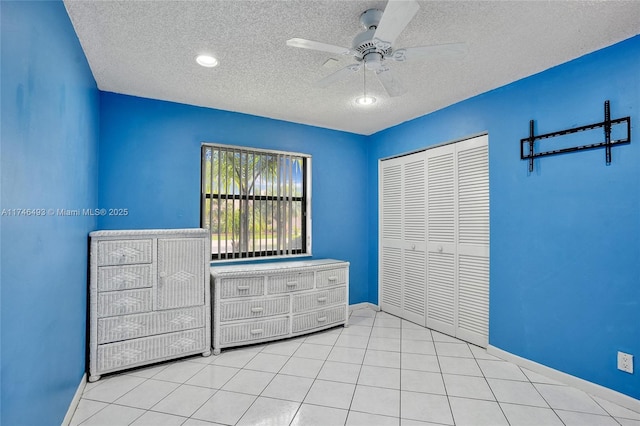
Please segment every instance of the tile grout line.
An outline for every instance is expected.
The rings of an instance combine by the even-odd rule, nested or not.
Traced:
[[[351,409],[353,405],[353,401],[358,388],[358,384],[360,376],[366,355],[367,350],[368,346],[375,323],[375,319],[377,318],[377,313],[375,313],[373,323],[367,337],[367,346],[364,353],[357,376],[355,380],[353,393],[351,399],[347,412],[347,416],[345,419],[345,426],[348,421],[350,415],[352,411]]]
[[[301,336],[303,339],[294,352],[290,356],[289,354],[287,360],[278,371],[274,373],[274,376],[258,395],[246,394],[249,395],[256,396],[256,398],[253,402],[244,412],[236,424],[241,421],[248,411],[255,403],[257,399],[261,397],[291,402],[299,402],[286,399],[263,396],[264,390],[271,384],[278,374],[300,378],[310,378],[310,377],[281,373],[286,365],[294,356],[297,351],[306,341],[309,336]],[[292,423],[303,404],[305,399],[316,381],[322,369],[327,361],[329,354],[328,354],[326,359],[322,360],[322,365],[313,379],[308,391],[307,391],[291,421]],[[264,372],[261,370],[255,370],[245,369],[246,366],[250,361],[241,368],[247,371],[255,371]],[[309,360],[319,360],[315,358],[300,357],[300,359]],[[263,352],[264,348],[262,350],[256,353],[256,357],[259,354],[270,354],[267,352]],[[321,346],[330,346],[332,350],[335,346],[335,342],[331,345],[318,345]],[[320,332],[328,331],[332,328],[321,330]],[[283,355],[281,354],[271,354],[272,355]],[[336,408],[334,407],[326,407],[329,408]],[[316,403],[311,405],[317,405]],[[268,344],[265,348],[269,346]]]
[[[84,420],[79,425],[87,424],[92,418],[110,407],[124,407],[130,409],[140,410],[142,413],[138,415],[135,419],[129,421],[129,424],[134,423],[150,412],[185,418],[184,423],[190,419],[199,420],[191,416],[200,409],[224,387],[242,371],[263,371],[261,370],[250,370],[245,367],[260,354],[271,354],[267,352],[263,352],[269,346],[267,345],[256,352],[252,353],[250,358],[240,368],[234,367],[238,370],[225,381],[219,389],[211,388],[199,385],[189,385],[197,388],[210,389],[214,393],[188,416],[161,411],[156,411],[153,408],[171,396],[180,388],[187,385],[187,382],[199,374],[209,366],[218,367],[229,367],[222,365],[194,361],[191,359],[184,359],[168,363],[164,368],[156,372],[151,377],[138,376],[134,374],[122,373],[106,378],[101,382],[84,391],[81,400],[104,404],[106,404]],[[294,358],[314,360],[318,358],[310,358],[296,357],[295,354],[306,341],[309,336],[302,339],[295,350],[287,356],[286,360],[258,395],[252,395],[256,398],[241,415],[235,424],[238,424],[260,397],[273,399],[273,397],[267,397],[263,395],[266,388],[272,383],[276,376],[280,375],[284,375],[296,377],[303,377],[312,379],[310,386],[300,402],[291,420],[292,423],[300,411],[314,385],[323,380],[319,378],[321,371],[327,364],[330,356],[334,349],[339,348],[349,350],[354,350],[359,349],[348,346],[337,346],[341,336],[364,336],[359,334],[343,334],[346,329],[343,328],[335,339],[331,345],[322,345],[330,348],[326,357],[323,358],[318,370],[313,377],[294,374],[282,373],[285,366]],[[130,394],[151,380],[174,384],[178,386],[147,409],[128,405],[116,402],[120,399]],[[86,398],[85,394],[104,385],[109,379],[114,380],[114,386],[118,385],[116,380],[127,377],[141,379],[141,382],[117,397],[114,401],[108,402]],[[385,349],[368,349],[374,336],[376,321],[378,313],[374,313],[374,317],[368,317],[364,316],[363,318],[373,318],[373,324],[366,327],[369,329],[362,359],[359,364],[353,364],[359,366],[357,377],[355,379],[354,388],[349,405],[344,423],[347,424],[349,417],[351,413],[360,413],[360,411],[352,411],[353,404],[356,392],[359,386],[367,386],[369,385],[359,384],[359,380],[362,375],[363,369],[366,365],[366,358],[368,353],[379,351],[393,353],[396,351],[388,351]],[[158,379],[154,378],[172,365],[177,365],[182,363],[187,364],[201,364],[202,368],[198,369],[192,374],[184,380],[176,381]],[[553,385],[553,384],[533,382],[520,366],[516,366],[519,372],[525,376],[525,381],[511,378],[493,377],[490,379],[528,383],[533,386],[536,392],[547,405],[547,407],[539,407],[535,405],[530,405],[526,403],[504,402],[506,404],[510,404],[525,407],[534,407],[543,409],[547,408],[552,410],[556,418],[563,424],[566,424],[559,415],[556,409],[551,406],[536,385]],[[403,321],[400,317],[391,316],[400,320],[399,334],[399,338],[400,347],[398,352],[399,358],[398,375],[399,373],[399,397],[398,401],[399,405],[399,413],[396,419],[400,423],[402,419],[402,390],[403,354],[413,354],[414,352],[405,353],[403,344],[408,328],[404,326]],[[467,342],[460,341],[454,343],[464,344],[470,350],[476,366],[480,369],[481,376],[487,384],[504,417],[509,424],[511,423],[507,417],[501,403],[497,398],[494,390],[488,382],[489,378],[480,365],[480,361],[485,361],[481,353],[476,354]],[[455,419],[450,400],[452,396],[448,393],[447,386],[444,380],[441,361],[441,357],[448,357],[445,355],[439,355],[434,336],[434,330],[424,327],[428,331],[433,346],[440,377],[443,383],[444,390],[449,404],[449,411],[455,425]],[[616,424],[622,423],[590,394],[585,392],[589,401],[593,402],[604,412],[601,414],[592,413],[579,410],[572,410],[558,409],[563,411],[595,416],[612,418]],[[338,407],[328,405],[316,404],[310,404],[317,406],[332,409],[338,409]],[[379,329],[394,329],[397,327],[391,327],[379,326]],[[377,338],[384,339],[392,339],[394,336],[388,337],[382,335]],[[478,377],[472,375],[462,374],[454,374],[465,377]],[[376,416],[376,415],[368,410],[361,413]],[[486,399],[480,398],[466,398],[468,399],[486,401]],[[387,389],[385,386],[373,386],[374,388]],[[78,411],[77,407],[72,417],[72,421]],[[431,392],[425,392],[415,391],[424,394],[434,394]],[[243,392],[227,391],[241,394],[245,394]],[[387,367],[387,365],[377,365],[377,367]],[[274,399],[296,402],[280,398]],[[326,329],[319,332],[321,333],[332,329]],[[334,362],[344,363],[342,360]],[[275,352],[273,355],[282,355]],[[566,387],[566,385],[561,385],[558,387]],[[421,353],[417,348],[417,354]],[[375,362],[370,366],[376,366]],[[345,364],[352,364],[349,361]],[[576,389],[570,386],[569,389]],[[344,382],[337,381],[339,384]],[[389,417],[385,415],[380,416]]]
[[[581,391],[588,396],[590,400],[600,407],[606,414],[606,415],[599,414],[582,411],[568,409],[554,408],[535,385],[537,384],[541,385],[545,385],[557,387],[564,387],[572,389],[577,389],[563,384],[539,383],[537,382],[532,382],[527,375],[523,372],[536,391],[547,404],[550,408],[563,424],[566,424],[562,419],[557,412],[557,410],[576,413],[605,417],[611,417],[616,423],[620,424],[615,416],[614,416],[593,398],[593,396],[586,392]]]
[[[187,420],[193,418],[192,416],[196,413],[212,398],[222,389],[211,388],[207,389],[213,389],[216,391],[188,416]],[[218,366],[212,363],[216,359],[214,358],[211,362],[207,363],[204,368],[198,371],[198,373],[205,369],[208,366]],[[225,382],[222,386],[238,374],[241,369],[239,369],[234,375]],[[210,357],[220,356],[218,355],[213,355],[213,351]],[[190,377],[187,381],[195,376],[195,373],[194,376]],[[154,405],[154,406],[160,403],[160,401]],[[186,385],[186,381],[182,385]],[[169,396],[168,394],[163,400]],[[256,356],[254,355],[251,359],[252,359]],[[206,388],[208,387],[200,386]],[[247,361],[247,363],[249,362],[251,361]],[[194,419],[197,420],[199,419]]]
[[[208,398],[197,408],[189,415],[188,419],[199,420],[194,418],[193,419],[193,415],[197,413],[206,403],[218,393],[222,389],[208,388],[209,389],[213,389],[216,391]],[[225,384],[234,377],[252,360],[261,352],[257,351],[244,365],[244,366],[240,368],[238,372],[231,377]],[[212,362],[217,359],[213,357],[213,359],[210,363],[206,364],[208,365],[218,366]],[[214,357],[222,356],[221,354],[215,355],[213,353],[209,356]]]
[[[78,423],[77,422],[78,426],[81,426],[88,420],[111,405],[110,403],[106,403],[106,405],[85,419],[82,420],[82,422]],[[74,415],[72,416],[70,424],[74,424],[73,420],[78,410],[80,404],[79,402],[78,406],[74,412]],[[83,399],[82,397],[81,400]]]
[[[566,425],[566,424],[559,415],[556,411],[551,405],[550,403],[544,396],[531,380],[527,374],[523,371],[521,367],[517,366],[519,370],[527,379],[528,383],[530,383],[537,393],[545,402],[552,411],[558,420],[564,425]]]
[[[302,399],[298,408],[291,419],[289,423],[289,425],[293,424],[294,421],[299,412],[302,407],[303,404],[309,393],[318,379],[318,376],[326,363],[328,357],[331,351],[330,350],[328,355],[327,353],[327,358],[324,359],[320,368],[313,379],[309,388]],[[303,339],[303,345],[305,341],[306,343],[307,338],[305,337],[304,341]],[[330,328],[322,331],[331,330],[331,328]],[[292,354],[290,358],[294,358],[293,357],[294,354]],[[334,344],[331,348],[335,347],[335,341]],[[340,335],[342,335],[342,331],[341,329]],[[306,359],[308,358],[304,358],[302,359]]]
[[[214,390],[214,393],[208,398],[197,408],[189,415],[187,419],[201,420],[192,416],[199,411],[202,407],[222,389],[221,388],[211,388],[204,386],[192,385],[188,385],[201,388],[210,389]],[[213,360],[204,366],[217,366],[229,368],[235,368],[227,366],[212,363],[217,359],[213,357]],[[244,366],[237,369],[239,370],[222,385],[223,386],[235,377],[240,371],[244,369]],[[245,366],[256,356],[262,351],[258,351],[244,364]],[[221,356],[223,354],[215,355],[212,354],[211,357]],[[186,381],[185,383],[182,385],[186,385]],[[165,397],[163,400],[167,398]]]
[[[450,412],[453,423],[454,426],[456,422],[452,407],[449,393],[447,389],[446,381],[444,379],[444,374],[440,362],[440,356],[438,355],[438,351],[435,339],[434,338],[433,331],[425,326],[429,330],[432,338],[434,350],[436,358],[436,362],[438,363],[438,367],[440,371],[440,377],[442,381],[449,408],[449,412]]]
[[[256,397],[251,404],[250,404],[234,424],[237,425],[258,400],[264,392],[273,381],[291,358],[292,358],[293,354],[288,357],[287,362],[284,362],[277,372],[276,371],[271,379],[258,395],[252,395]],[[262,352],[271,344],[277,344],[279,341],[273,341],[275,342],[269,343],[256,354],[254,358],[259,354],[269,354],[269,353]],[[293,422],[293,419],[299,410],[299,406],[292,419]],[[297,352],[302,343],[296,349]],[[250,360],[245,366],[249,364]],[[271,354],[272,355],[279,355],[277,354]],[[257,371],[262,371],[260,370],[254,370]],[[270,398],[268,397],[265,396],[265,398]],[[253,369],[249,371],[254,371]],[[241,370],[245,368],[243,367]]]
[[[487,379],[486,375],[479,362],[477,357],[469,347],[467,342],[467,347],[472,354],[477,366],[482,374],[484,380],[491,392],[495,401],[499,408],[503,416],[507,423],[507,424],[512,425],[503,409],[493,389]],[[523,372],[521,372],[524,376],[528,378]]]
[[[102,411],[113,405],[123,406],[129,408],[144,410],[145,412],[148,410],[141,409],[137,407],[133,407],[120,404],[116,404],[116,401],[126,395],[146,382],[150,378],[145,378],[137,376],[131,376],[144,379],[144,380],[125,393],[119,396],[113,401],[108,402],[84,398],[84,391],[81,399],[87,400],[106,403],[107,405],[103,407],[81,422],[79,425],[80,426],[86,423],[90,419]],[[125,373],[119,373],[111,377],[112,378],[127,376],[129,375]],[[88,392],[100,386],[102,383],[92,387]],[[133,421],[135,421],[145,413],[143,412],[140,416],[136,417]],[[77,412],[77,406],[76,409]],[[75,416],[75,410],[74,413]],[[73,415],[72,418],[73,421]]]
[[[620,421],[603,406],[596,400],[594,398],[591,394],[587,393],[587,394],[593,402],[597,404],[599,407],[619,424],[621,424]]]

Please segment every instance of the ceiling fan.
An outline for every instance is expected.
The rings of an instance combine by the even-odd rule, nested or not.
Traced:
[[[442,56],[460,56],[466,52],[466,43],[457,43],[412,47],[397,49],[393,46],[396,39],[412,19],[420,7],[416,0],[389,0],[384,11],[377,9],[368,9],[361,14],[360,22],[366,30],[356,35],[350,48],[299,38],[293,38],[286,41],[288,46],[332,53],[342,55],[353,56],[356,62],[327,76],[316,83],[317,87],[326,87],[360,70],[364,64],[365,69],[374,71],[385,90],[392,98],[401,95],[407,91],[395,77],[391,68],[387,65],[389,60],[398,62],[413,61]]]

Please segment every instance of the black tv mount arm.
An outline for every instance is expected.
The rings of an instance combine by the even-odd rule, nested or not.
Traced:
[[[610,116],[610,103],[608,99],[604,104],[604,121],[592,124],[539,135],[535,135],[534,130],[534,120],[530,120],[529,131],[529,137],[521,139],[520,144],[520,155],[522,160],[529,159],[529,172],[533,171],[535,158],[589,149],[604,147],[606,151],[606,163],[608,166],[611,162],[611,146],[622,144],[627,144],[631,142],[631,125],[629,116],[612,120]],[[535,153],[534,146],[536,140],[546,139],[593,129],[599,128],[604,127],[604,142],[601,142]],[[626,123],[627,133],[627,137],[611,141],[611,126],[622,123]],[[528,153],[525,154],[525,144],[528,144]]]

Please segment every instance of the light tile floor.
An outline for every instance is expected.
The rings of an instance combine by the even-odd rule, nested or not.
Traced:
[[[72,420],[71,425],[186,425],[296,425],[300,426],[365,425],[415,426],[420,425],[607,425],[640,426],[640,414],[562,384],[489,355],[483,349],[381,312],[365,308],[353,311],[348,328],[339,327],[307,336],[256,346],[225,350],[219,356],[203,357],[197,356],[107,376],[94,383],[88,383]]]

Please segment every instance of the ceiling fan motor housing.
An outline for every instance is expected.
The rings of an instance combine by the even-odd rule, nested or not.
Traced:
[[[377,47],[373,40],[377,27],[384,12],[379,9],[368,9],[360,15],[360,22],[366,30],[355,37],[353,41],[353,50],[357,51],[356,59],[360,61],[364,61],[367,68],[372,70],[379,69],[385,57],[393,52],[391,47],[383,50]]]

